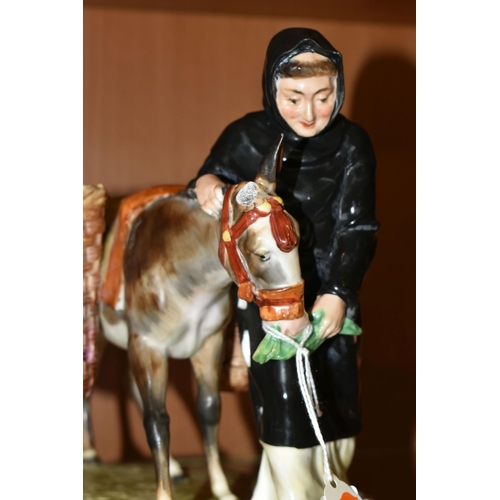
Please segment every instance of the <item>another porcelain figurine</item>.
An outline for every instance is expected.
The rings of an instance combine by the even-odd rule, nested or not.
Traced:
[[[90,400],[92,393],[101,349],[98,341],[99,332],[98,304],[100,281],[99,270],[101,261],[102,247],[102,236],[105,229],[105,205],[107,196],[103,185],[83,185],[83,192],[83,462],[92,462],[97,460],[97,455],[94,447],[90,421]]]
[[[347,481],[347,470],[352,461],[355,445],[354,437],[361,429],[358,395],[358,336],[339,334],[346,317],[359,324],[358,291],[375,252],[378,223],[375,216],[375,157],[369,137],[363,129],[340,114],[344,98],[344,74],[341,54],[316,30],[290,27],[275,35],[268,47],[263,76],[264,110],[250,113],[229,125],[214,145],[197,178],[191,182],[203,210],[215,217],[220,215],[224,186],[254,179],[260,163],[278,134],[284,133],[283,167],[278,180],[276,191],[300,226],[299,256],[305,287],[305,306],[319,322],[318,337],[326,339],[310,358],[321,414],[318,420],[335,473],[341,479]],[[252,500],[319,499],[323,492],[323,454],[300,390],[295,359],[261,362],[249,361],[250,389],[259,436],[263,451],[258,480]],[[239,302],[238,319],[244,352],[254,353],[265,336],[257,305]],[[280,276],[280,268],[276,265],[275,273]]]

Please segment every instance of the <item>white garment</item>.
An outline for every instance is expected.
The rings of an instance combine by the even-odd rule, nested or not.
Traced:
[[[290,447],[273,446],[261,442],[263,449],[257,482],[253,493],[252,500],[318,500],[323,494],[325,486],[323,478],[324,471],[323,462],[323,452],[320,445],[310,448],[301,449]],[[355,438],[352,437],[326,443],[328,453],[334,474],[340,479],[347,482],[347,471],[353,459],[355,447]]]

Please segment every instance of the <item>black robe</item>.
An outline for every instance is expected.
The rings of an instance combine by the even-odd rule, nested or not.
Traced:
[[[301,234],[299,251],[302,275],[304,279],[306,308],[310,308],[318,295],[329,293],[339,295],[346,302],[346,316],[360,323],[358,293],[365,273],[373,257],[378,226],[375,216],[375,156],[368,136],[362,128],[339,114],[344,98],[342,57],[318,31],[302,28],[290,28],[279,33],[269,43],[263,77],[264,110],[250,113],[229,125],[214,145],[198,176],[212,173],[228,184],[254,180],[260,163],[280,133],[285,133],[283,164],[277,183],[277,193],[283,200],[286,208],[299,222]],[[336,103],[328,125],[313,138],[297,136],[280,115],[274,98],[277,67],[301,52],[317,52],[331,59],[338,69]],[[270,361],[262,365],[252,362],[250,369],[250,388],[260,439],[267,444],[302,448],[318,445],[299,390],[294,359],[287,361]],[[337,335],[324,343],[310,358],[323,415],[319,420],[324,438],[329,441],[355,435],[361,428],[358,400],[356,345],[352,336]],[[264,336],[257,307],[251,303],[245,311],[238,310],[239,331],[249,330],[252,354]]]

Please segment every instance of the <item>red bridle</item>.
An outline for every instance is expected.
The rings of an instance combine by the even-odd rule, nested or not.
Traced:
[[[226,254],[235,277],[238,288],[238,297],[250,303],[254,299],[260,309],[261,318],[266,321],[272,321],[301,318],[304,313],[303,295],[304,291],[304,286],[303,282],[284,288],[269,290],[260,290],[255,287],[247,270],[237,246],[237,240],[257,219],[269,216],[272,234],[280,250],[287,253],[293,250],[298,242],[290,219],[283,210],[281,199],[271,196],[267,197],[265,202],[244,213],[236,222],[231,225],[230,203],[233,190],[236,186],[232,185],[227,191],[223,200],[221,237],[219,247],[219,259],[226,268]]]

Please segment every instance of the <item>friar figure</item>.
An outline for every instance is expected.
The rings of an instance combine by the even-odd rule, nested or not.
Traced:
[[[215,217],[220,216],[223,186],[254,179],[261,160],[279,135],[284,132],[283,166],[277,181],[277,193],[300,226],[300,262],[305,285],[305,308],[321,318],[319,335],[327,340],[309,357],[323,415],[319,419],[320,428],[328,447],[335,474],[344,481],[354,453],[354,437],[361,429],[358,395],[357,337],[339,334],[345,317],[360,323],[358,291],[374,255],[378,225],[375,215],[375,157],[369,137],[363,129],[340,114],[344,98],[343,57],[318,31],[304,28],[290,28],[277,33],[269,44],[263,74],[264,110],[250,113],[229,125],[218,139],[197,176],[191,183],[204,210]],[[298,384],[295,359],[284,361],[271,360],[261,365],[252,360],[249,367],[250,391],[263,453],[256,487],[253,500],[319,499],[323,491],[323,461],[322,452],[307,413]],[[239,329],[252,354],[265,336],[256,304],[239,303],[238,314]]]

